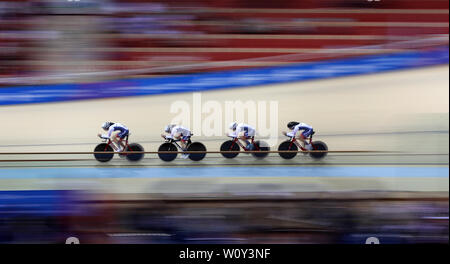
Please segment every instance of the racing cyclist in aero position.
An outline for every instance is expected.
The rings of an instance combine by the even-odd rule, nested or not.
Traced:
[[[129,135],[129,129],[125,126],[119,123],[108,122],[104,122],[102,126],[102,130],[107,131],[107,134],[98,134],[99,137],[105,139],[110,139],[113,143],[112,145],[117,149],[114,149],[118,152],[122,152],[124,150],[125,146],[123,142],[124,138]]]
[[[249,139],[255,136],[256,132],[255,128],[249,125],[242,123],[238,124],[237,122],[232,122],[229,127],[233,132],[232,133],[228,135],[232,137],[237,137],[237,138],[245,143],[245,146],[247,150],[254,150],[254,146],[250,143]]]
[[[168,135],[161,134],[162,137],[167,140],[167,139],[180,140],[180,144],[184,152],[185,150],[186,152],[188,142],[190,141],[191,133],[189,129],[178,125],[172,124],[170,124],[165,127],[164,132],[168,134]],[[184,153],[181,157],[185,159],[189,157],[189,153]]]
[[[287,124],[287,127],[292,131],[287,133],[283,131],[282,133],[287,136],[291,137],[295,137],[298,131],[304,131],[299,134],[298,139],[299,140],[303,143],[302,145],[305,149],[310,150],[312,150],[312,146],[307,142],[307,138],[314,132],[313,128],[309,125],[304,123],[293,121],[292,121]]]

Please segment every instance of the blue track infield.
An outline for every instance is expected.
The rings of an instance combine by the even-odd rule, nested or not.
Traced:
[[[0,179],[22,179],[45,178],[170,178],[227,177],[328,177],[332,178],[341,177],[395,177],[444,178],[449,178],[449,168],[444,166],[416,166],[388,166],[384,167],[366,166],[334,166],[320,167],[294,166],[254,167],[246,166],[244,167],[204,167],[172,168],[168,167],[156,168],[46,168],[14,169],[0,169]]]

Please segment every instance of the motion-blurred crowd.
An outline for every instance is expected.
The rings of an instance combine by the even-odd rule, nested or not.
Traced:
[[[277,1],[253,0],[192,0],[186,1],[116,0],[0,0],[0,85],[33,84],[59,82],[88,81],[94,77],[99,79],[174,73],[275,65],[291,62],[300,62],[330,58],[393,51],[376,45],[440,35],[448,35],[448,1],[438,0],[423,1],[415,0],[377,1],[349,0],[304,1],[288,0]],[[222,62],[233,61],[228,64],[195,65],[201,63]],[[59,75],[65,76],[54,80],[48,76]],[[40,77],[28,81],[22,77]],[[414,48],[405,44],[400,49]],[[400,11],[384,11],[395,9]]]
[[[425,194],[406,193],[402,194],[345,193],[339,194],[313,193],[225,194],[142,195],[124,196],[63,191],[11,191],[0,193],[0,243],[65,243],[67,238],[76,237],[82,243],[256,243],[337,243],[364,244],[369,237],[377,237],[381,243],[448,243],[449,212],[448,197]]]

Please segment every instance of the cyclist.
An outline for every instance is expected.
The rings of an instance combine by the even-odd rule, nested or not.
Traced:
[[[236,137],[240,140],[245,143],[245,146],[246,150],[254,150],[254,146],[250,143],[249,139],[253,139],[256,133],[256,132],[255,128],[247,124],[242,123],[232,122],[229,126],[229,127],[233,132],[228,135],[232,137]]]
[[[124,138],[129,135],[129,129],[125,126],[119,123],[108,122],[104,122],[102,125],[103,130],[109,132],[106,134],[98,134],[99,137],[105,139],[111,139],[113,143],[113,144],[116,148],[116,151],[120,152],[124,150],[125,146],[126,145],[122,142]]]
[[[187,147],[187,144],[190,142],[191,132],[189,129],[182,126],[173,124],[170,124],[165,127],[164,132],[168,134],[168,135],[161,134],[162,137],[167,140],[168,139],[179,140],[183,151],[186,151]],[[185,153],[181,157],[185,159],[189,157],[189,154]]]
[[[283,134],[290,137],[295,137],[298,131],[304,131],[299,134],[298,139],[302,144],[303,142],[302,147],[308,150],[312,150],[312,146],[307,142],[307,138],[314,132],[313,128],[309,125],[308,124],[294,121],[292,121],[287,124],[287,127],[292,131],[287,133],[283,131]]]

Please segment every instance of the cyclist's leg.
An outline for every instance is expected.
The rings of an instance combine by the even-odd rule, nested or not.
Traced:
[[[115,151],[120,151],[120,144],[118,140],[118,135],[120,132],[118,131],[116,131],[112,133],[110,139],[112,144],[111,144],[113,147]]]
[[[190,136],[182,136],[180,140],[180,144],[182,145],[183,149],[186,149],[188,146],[188,144],[190,140]]]
[[[305,149],[306,148],[308,150],[312,150],[312,147],[307,140],[308,140],[308,139],[311,135],[313,131],[311,128],[310,130],[306,130],[302,133],[299,135],[302,137],[302,141]]]
[[[119,150],[122,151],[124,150],[126,146],[125,147],[125,142],[123,141],[125,138],[129,133],[128,129],[127,131],[121,132],[117,135],[118,141],[118,143],[121,149]]]
[[[177,133],[173,135],[173,139],[175,140],[179,140],[180,144],[179,144],[183,151],[186,150],[186,143],[183,141],[182,136],[183,136],[182,133]]]
[[[299,139],[295,141],[295,143],[298,147],[299,149],[303,151],[307,150],[307,148],[305,144],[306,144],[306,137],[302,134],[304,133],[300,133],[298,137],[296,138]],[[307,155],[308,155],[308,152],[305,152],[302,154]]]
[[[250,150],[254,150],[255,148],[255,147],[252,142],[253,142],[254,137],[255,135],[255,131],[253,130],[246,132],[246,137],[249,139],[251,139],[251,142],[247,141],[248,142],[247,147]]]
[[[304,134],[302,133],[301,132],[297,138],[300,143],[300,146],[303,148],[305,148],[306,140],[306,138]]]
[[[248,134],[248,132],[247,131],[243,131],[239,133],[238,138],[244,147],[247,148],[250,143],[248,139],[249,139]]]
[[[190,136],[182,136],[180,142],[181,145],[184,151],[187,150],[188,145],[190,141]],[[185,153],[180,156],[184,159],[187,159],[189,157],[189,153]]]

